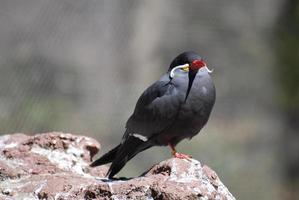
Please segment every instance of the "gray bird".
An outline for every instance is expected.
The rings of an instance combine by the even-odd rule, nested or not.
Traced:
[[[174,157],[185,159],[190,159],[190,156],[176,152],[175,147],[181,140],[188,138],[190,139],[198,133],[208,121],[212,109],[215,102],[215,89],[212,79],[209,74],[211,72],[201,57],[196,53],[192,51],[188,51],[179,55],[172,61],[168,70],[161,78],[146,89],[138,100],[135,109],[133,113],[126,123],[126,130],[119,145],[114,148],[97,160],[90,164],[92,167],[101,165],[112,162],[107,174],[108,178],[111,178],[123,168],[126,163],[137,154],[153,146],[169,146]]]

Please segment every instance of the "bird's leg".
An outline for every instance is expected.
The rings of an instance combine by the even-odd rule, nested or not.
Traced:
[[[168,147],[169,146],[171,150],[171,153],[174,157],[176,153],[177,153],[175,147],[170,143],[168,143]]]
[[[171,155],[172,153],[173,157],[181,159],[186,159],[190,161],[192,158],[192,156],[180,153],[177,152],[174,146],[170,143],[168,143],[168,147],[169,146],[171,150]]]

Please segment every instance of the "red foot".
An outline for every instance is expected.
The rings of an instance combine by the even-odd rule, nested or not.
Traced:
[[[192,156],[180,153],[177,152],[174,146],[175,145],[173,145],[170,143],[168,143],[168,145],[171,149],[171,151],[172,155],[176,158],[183,159],[187,159],[185,160],[191,161],[192,157]]]
[[[172,155],[176,158],[183,159],[185,159],[189,161],[191,161],[192,157],[192,156],[180,153],[176,152]]]

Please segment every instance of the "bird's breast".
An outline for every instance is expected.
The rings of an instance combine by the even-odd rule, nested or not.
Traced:
[[[182,105],[178,116],[178,120],[183,122],[187,124],[187,126],[197,128],[200,130],[205,123],[206,123],[208,119],[215,101],[215,90],[214,85],[210,76],[202,76],[198,75],[194,81],[188,97],[186,101],[182,103]],[[187,90],[186,88],[188,83],[183,83],[186,85],[181,87],[184,94]]]
[[[178,99],[181,103],[175,120],[170,127],[164,130],[159,139],[158,143],[166,145],[169,141],[175,144],[182,140],[186,138],[190,138],[197,134],[207,122],[213,106],[215,101],[215,92],[214,85],[210,76],[208,75],[197,75],[193,82],[190,92],[185,102],[185,98],[188,86],[188,77],[181,77],[173,79],[172,82],[177,94],[171,97]]]

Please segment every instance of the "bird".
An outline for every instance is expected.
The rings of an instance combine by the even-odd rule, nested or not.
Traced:
[[[91,168],[112,162],[107,173],[107,178],[112,179],[125,165],[125,164],[137,154],[153,146],[169,146],[173,157],[184,159],[191,160],[191,156],[177,152],[175,148],[178,143],[184,139],[189,139],[198,134],[208,121],[210,114],[215,103],[216,94],[214,85],[211,75],[212,71],[208,68],[206,63],[199,54],[194,51],[187,51],[176,56],[170,65],[166,73],[161,76],[159,80],[155,82],[144,91],[137,101],[134,111],[127,121],[125,131],[120,143],[114,148],[90,164]]]

